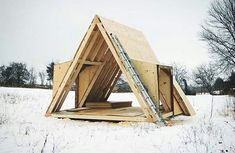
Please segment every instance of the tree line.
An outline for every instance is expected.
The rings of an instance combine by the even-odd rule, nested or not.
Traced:
[[[232,70],[230,74],[221,74],[219,70],[217,69],[215,65],[203,64],[202,64],[195,68],[190,72],[185,65],[184,65],[177,63],[173,63],[173,74],[176,80],[179,84],[187,96],[188,95],[195,95],[196,93],[200,93],[221,94],[233,94],[235,87],[235,72],[233,71]]]
[[[46,70],[44,71],[37,72],[34,67],[28,68],[26,64],[21,62],[12,62],[8,65],[1,65],[0,68],[0,86],[15,87],[29,87],[36,88],[34,87],[47,88],[51,88],[53,77],[54,62],[52,62],[47,65],[46,66]]]

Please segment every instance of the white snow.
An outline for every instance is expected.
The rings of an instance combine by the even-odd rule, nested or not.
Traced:
[[[140,153],[147,152],[145,153],[169,152],[171,153],[186,152],[235,152],[235,98],[227,96],[213,96],[213,102],[211,95],[205,95],[189,96],[190,101],[195,109],[197,113],[194,117],[182,116],[178,116],[172,119],[176,123],[172,126],[162,127],[152,123],[143,123],[121,122],[117,123],[107,122],[94,122],[76,120],[49,118],[44,116],[46,110],[50,102],[52,90],[35,89],[11,88],[0,87],[0,153],[18,152],[26,153],[29,152],[41,152],[70,153],[76,152],[87,153]],[[138,105],[137,101],[132,93],[120,94],[115,93],[111,95],[110,100],[134,100],[134,105]],[[64,108],[68,108],[73,106],[74,93],[70,92],[65,104]]]

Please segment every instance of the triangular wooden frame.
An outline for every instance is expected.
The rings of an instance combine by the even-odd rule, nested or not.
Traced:
[[[53,98],[46,113],[46,116],[66,117],[70,118],[87,119],[130,121],[147,121],[154,122],[158,120],[148,104],[144,98],[139,92],[130,74],[126,69],[119,57],[117,47],[109,35],[114,32],[119,37],[121,42],[123,43],[132,62],[135,66],[140,76],[142,82],[143,82],[152,98],[160,109],[160,103],[164,103],[164,99],[166,102],[167,96],[162,96],[160,90],[161,80],[165,85],[166,81],[171,88],[167,89],[167,93],[171,93],[168,98],[168,104],[166,103],[170,108],[163,105],[165,110],[170,109],[167,116],[182,114],[189,115],[194,115],[195,113],[187,98],[177,83],[172,76],[170,67],[162,66],[155,57],[153,52],[141,32],[101,17],[96,15],[93,20],[74,57],[70,62],[63,64],[64,68],[61,75],[56,75],[60,77],[59,82],[53,89]],[[92,73],[92,78],[81,96],[78,103],[75,103],[75,107],[82,108],[87,101],[94,101],[98,99],[101,101],[106,101],[108,96],[111,94],[111,90],[122,72],[126,76],[128,83],[139,102],[144,115],[145,119],[137,117],[133,118],[120,116],[110,115],[96,117],[94,114],[90,119],[89,115],[67,115],[60,112],[61,107],[73,84],[78,81],[83,74],[85,69]],[[105,84],[107,89],[105,89],[98,91],[100,86]],[[168,81],[165,76],[169,71],[169,77]],[[93,98],[96,94],[101,96]],[[150,69],[142,69],[147,66]],[[95,92],[92,97],[91,92]],[[99,86],[96,82],[100,82]],[[161,73],[164,76],[160,77]],[[100,77],[104,80],[99,80]],[[162,90],[166,90],[163,87]],[[79,86],[77,88],[79,91]]]

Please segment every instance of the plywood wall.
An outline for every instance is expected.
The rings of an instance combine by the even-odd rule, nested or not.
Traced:
[[[54,67],[53,82],[53,96],[54,96],[56,92],[64,77],[71,63],[71,61],[67,61],[67,62],[55,64]]]

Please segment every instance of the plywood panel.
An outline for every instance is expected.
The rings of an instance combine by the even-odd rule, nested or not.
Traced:
[[[147,91],[151,97],[157,104],[159,107],[158,98],[158,91],[157,70],[156,64],[154,64],[147,62],[139,61],[135,60],[131,60],[132,64],[134,65],[135,69],[137,72],[139,76]]]
[[[100,120],[119,121],[147,121],[146,117],[143,116],[144,114],[141,109],[142,108],[136,107],[127,107],[125,108],[107,109],[80,109],[82,110],[77,109],[77,111],[63,111],[52,113],[52,116],[57,117],[67,118],[82,119]]]
[[[159,70],[159,85],[160,95],[160,99],[162,103],[165,110],[168,111],[172,110],[172,90],[171,77],[172,77],[170,73],[165,70],[161,68]]]
[[[55,94],[55,92],[56,92],[64,77],[71,63],[71,61],[67,61],[67,62],[55,64],[54,67],[53,82],[53,98]]]
[[[86,67],[81,73],[80,71],[78,78],[79,76],[79,88],[78,86],[79,90],[78,88],[79,92],[79,96],[80,95],[78,99],[79,100],[78,104],[80,102],[84,95],[94,76],[98,68],[98,66],[90,66]]]
[[[110,20],[106,19],[102,17],[99,17],[104,27],[109,34],[112,33],[116,35],[119,39],[126,51],[131,59],[143,61],[147,61],[151,63],[159,63],[153,51],[142,32],[140,31],[129,27]]]
[[[99,120],[118,121],[142,121],[146,122],[149,121],[145,116],[144,118],[144,114],[141,108],[139,107],[126,107],[124,108],[117,108],[113,109],[105,108],[107,109],[89,108],[81,108],[68,110],[52,113],[52,116],[62,118],[85,119],[95,120]],[[163,117],[166,118],[170,116],[172,116],[172,112],[163,113]]]
[[[184,110],[184,114],[187,115],[191,115],[189,116],[195,115],[195,111],[190,103],[188,99],[179,85],[175,79],[173,79],[174,89],[174,97],[177,97],[178,100],[177,101],[182,110]]]
[[[138,107],[124,107],[122,108],[97,108],[85,109],[74,111],[73,110],[74,115],[76,112],[77,116],[78,114],[83,115],[97,115],[114,116],[125,116],[130,117],[139,116],[143,115],[143,114],[142,110]]]
[[[174,111],[173,109],[174,115],[178,115],[183,113],[183,111],[179,105],[179,102],[178,102],[176,97],[174,96],[173,100],[174,104]]]

